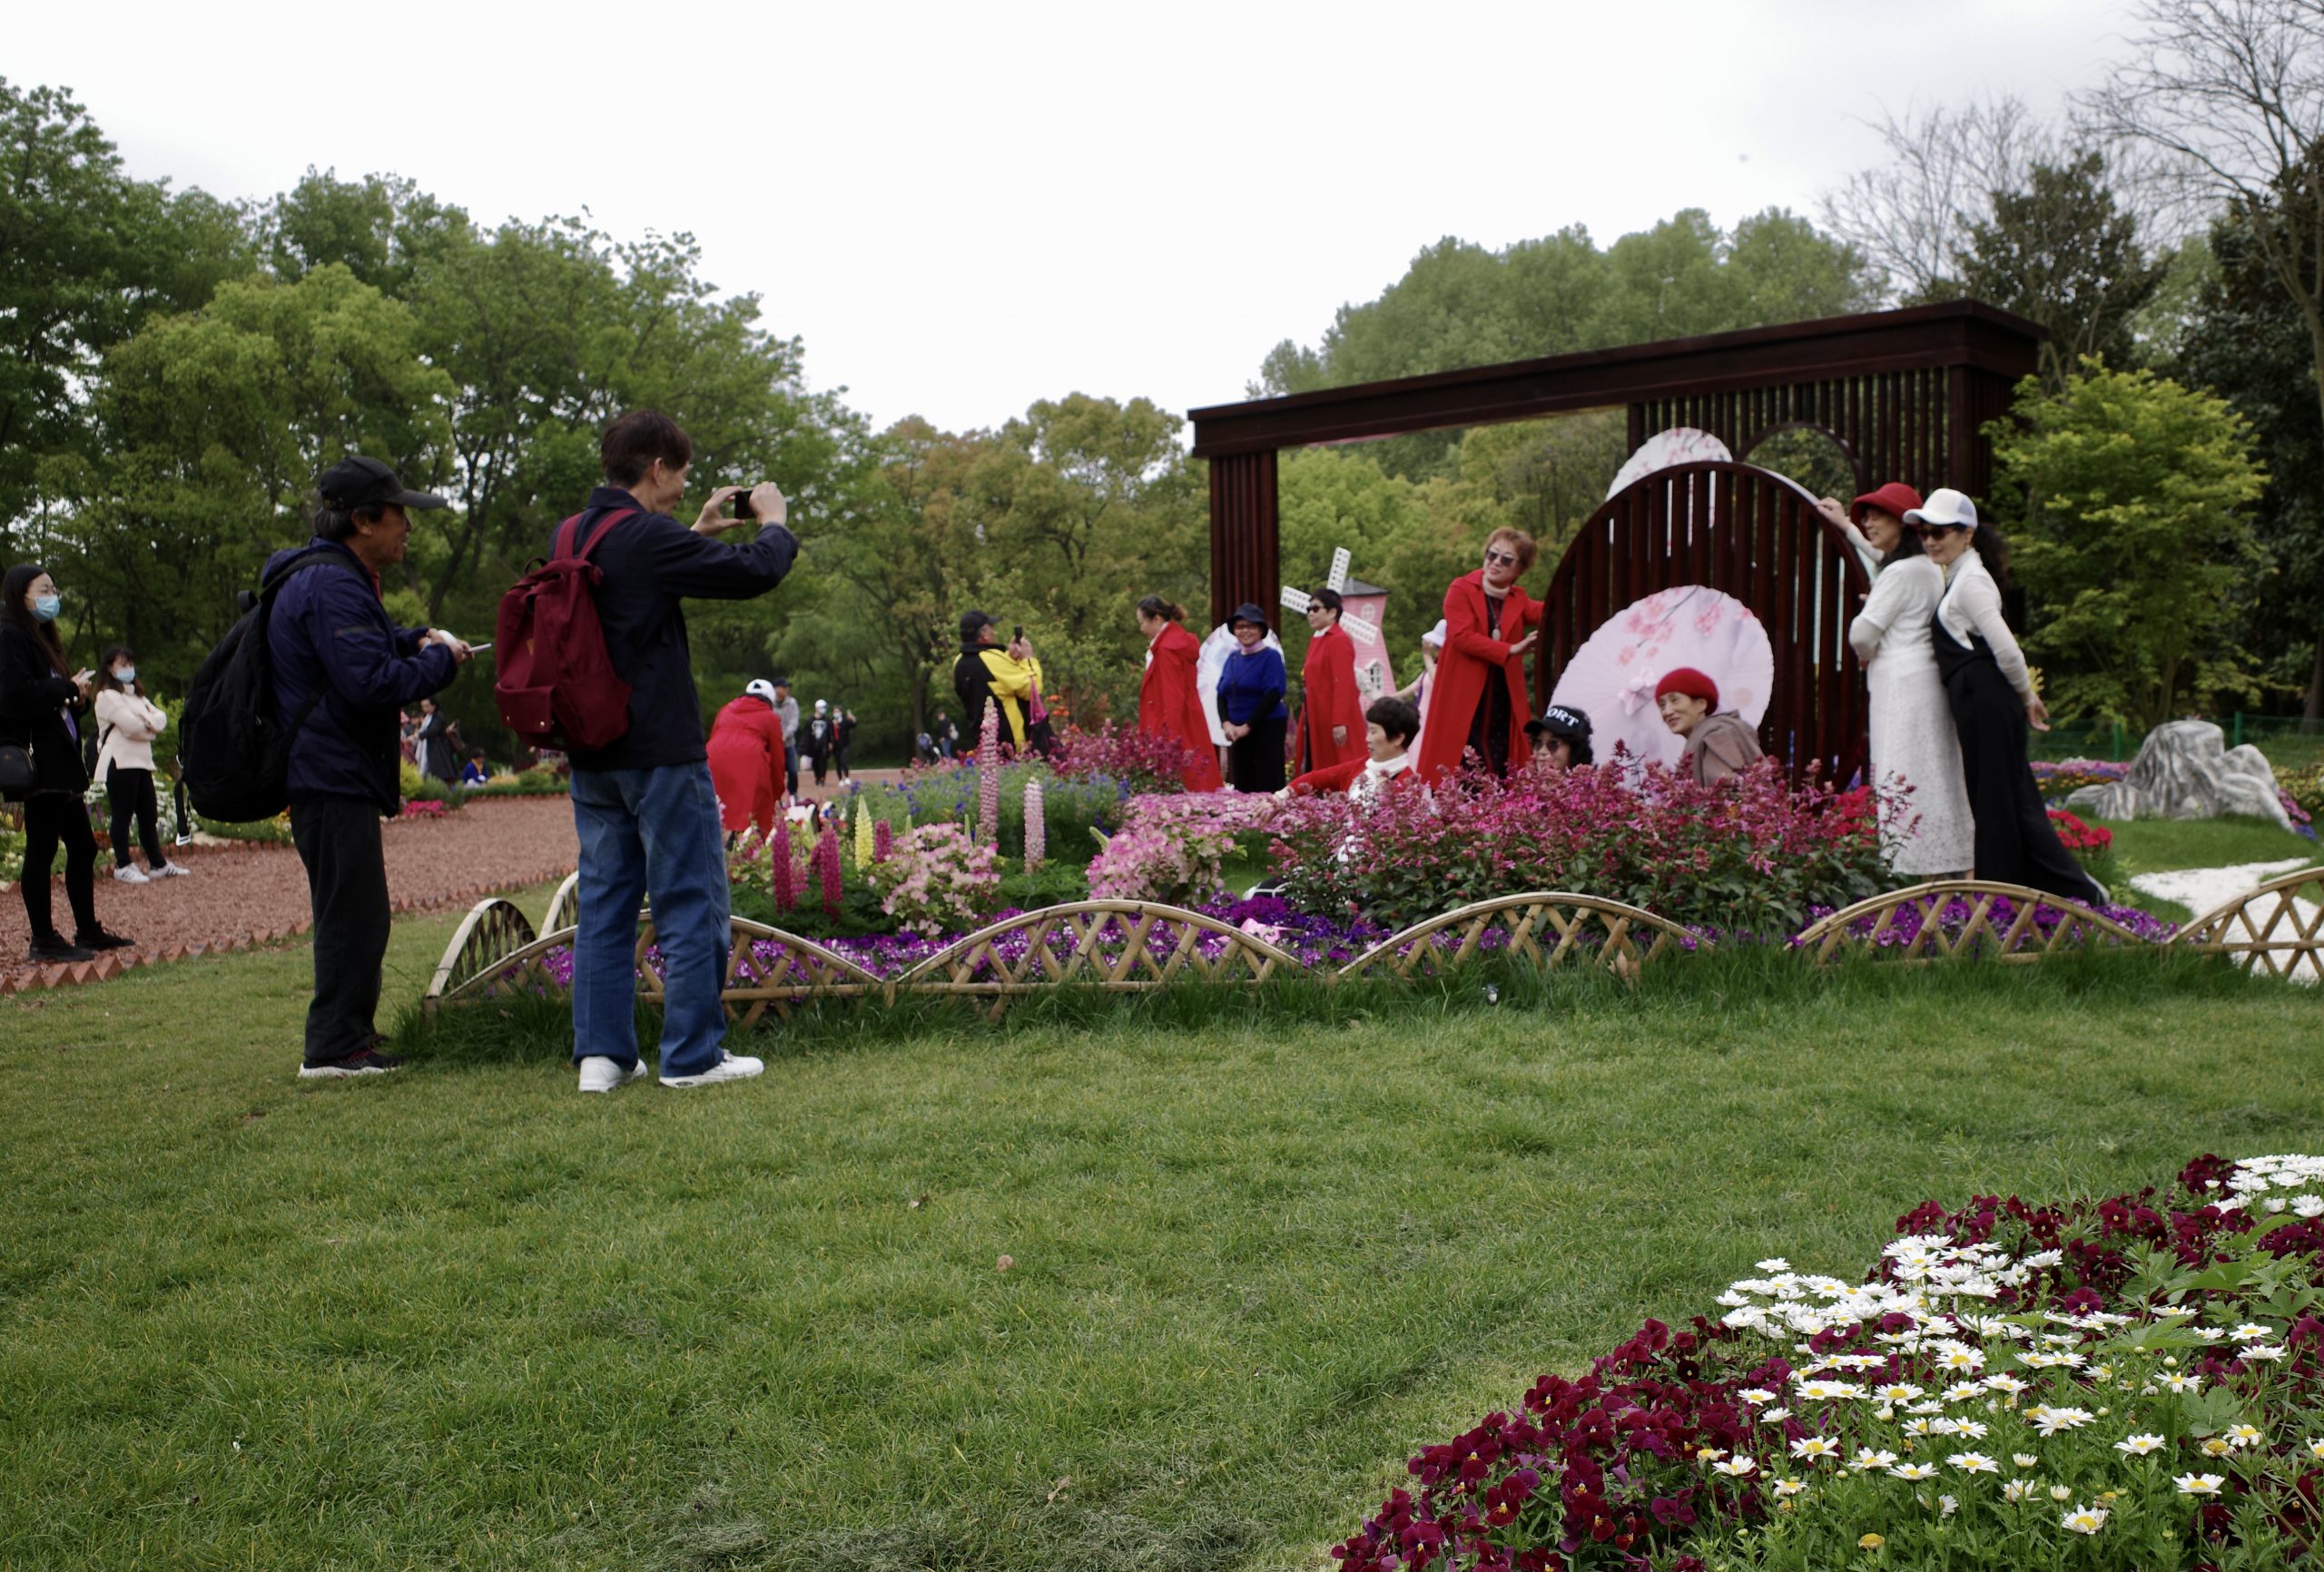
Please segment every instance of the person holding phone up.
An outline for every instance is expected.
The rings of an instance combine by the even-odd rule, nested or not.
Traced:
[[[20,889],[30,928],[29,958],[37,964],[90,960],[99,950],[124,948],[133,941],[103,928],[94,909],[95,839],[82,799],[88,783],[79,744],[81,724],[94,697],[94,672],[70,668],[55,626],[63,599],[54,580],[41,565],[23,564],[10,568],[0,581],[0,785],[7,800],[25,803],[25,850]],[[60,843],[66,852],[65,887],[77,928],[69,942],[54,927],[51,872]]]

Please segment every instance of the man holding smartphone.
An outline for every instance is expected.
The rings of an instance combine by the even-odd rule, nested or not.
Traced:
[[[722,996],[730,932],[724,844],[681,605],[684,597],[749,599],[773,590],[793,564],[799,545],[786,526],[787,501],[773,483],[715,488],[691,526],[670,516],[684,496],[693,449],[686,433],[665,415],[639,409],[613,421],[600,441],[605,484],[593,491],[579,516],[576,538],[587,539],[608,516],[620,514],[591,555],[602,576],[593,594],[615,673],[630,687],[626,732],[604,748],[572,751],[572,800],[581,854],[573,982],[574,1051],[582,1092],[605,1093],[645,1075],[635,1037],[634,951],[640,903],[650,901],[666,977],[659,1077],[665,1087],[697,1087],[760,1075],[762,1060],[724,1052]],[[716,537],[753,521],[755,535],[738,545]]]

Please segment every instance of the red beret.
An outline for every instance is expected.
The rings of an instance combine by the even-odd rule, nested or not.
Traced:
[[[1924,503],[1922,496],[1911,486],[1900,482],[1890,482],[1873,491],[1856,497],[1850,506],[1849,517],[1860,526],[1867,507],[1878,507],[1901,520],[1906,513],[1920,508]]]
[[[1655,691],[1656,700],[1674,693],[1699,698],[1715,710],[1718,701],[1718,691],[1715,683],[1709,675],[1694,668],[1681,667],[1671,670],[1661,678]]]

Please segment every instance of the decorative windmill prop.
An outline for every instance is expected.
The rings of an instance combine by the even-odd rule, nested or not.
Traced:
[[[1356,668],[1357,685],[1365,702],[1394,690],[1393,672],[1381,631],[1384,617],[1385,588],[1351,578],[1352,552],[1344,547],[1334,550],[1324,585],[1343,596],[1341,625],[1361,648]],[[1313,601],[1308,592],[1286,585],[1280,589],[1280,604],[1285,608],[1305,615]]]

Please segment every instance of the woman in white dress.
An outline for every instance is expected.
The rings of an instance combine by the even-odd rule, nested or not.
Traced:
[[[1848,629],[1851,645],[1866,667],[1870,698],[1869,776],[1878,792],[1880,829],[1885,857],[1895,872],[1935,878],[1961,874],[1974,865],[1975,827],[1967,798],[1960,743],[1933,645],[1932,625],[1945,589],[1944,573],[1924,552],[1888,493],[1907,491],[1894,485],[1856,499],[1856,519],[1866,545],[1882,564],[1863,610]]]

